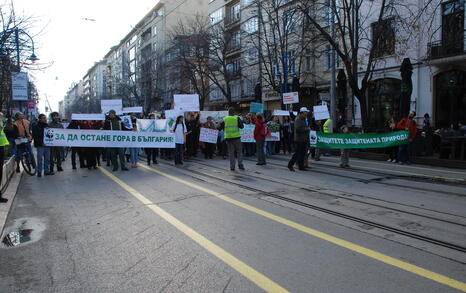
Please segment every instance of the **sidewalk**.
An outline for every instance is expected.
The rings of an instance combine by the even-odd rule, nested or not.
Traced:
[[[3,194],[2,193],[2,197],[8,199],[8,202],[3,204],[4,203],[0,204],[0,235],[3,236],[3,229],[15,198],[21,179],[23,172],[19,173],[13,173],[7,188]]]

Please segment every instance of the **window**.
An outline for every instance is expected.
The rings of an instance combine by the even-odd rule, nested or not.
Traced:
[[[219,9],[210,14],[211,24],[215,24],[219,22],[223,19],[223,12],[222,8]]]
[[[311,51],[308,49],[306,49],[305,56],[305,71],[308,72],[312,72],[312,58]]]
[[[374,50],[374,57],[381,57],[389,55],[393,55],[395,52],[395,39],[394,18],[386,19],[378,22],[372,23],[372,46]]]
[[[246,51],[246,59],[249,64],[253,64],[258,62],[259,54],[259,53],[257,48],[253,48]]]
[[[243,0],[242,2],[242,6],[245,7],[257,1],[255,0]]]
[[[151,28],[148,28],[147,30],[142,33],[141,38],[143,42],[144,42],[150,39],[151,37]]]
[[[129,50],[129,60],[134,60],[135,58],[135,47],[131,47]]]
[[[237,80],[230,82],[231,95],[232,99],[238,99],[240,98],[242,94],[241,91],[241,82],[240,80]]]
[[[297,23],[297,11],[293,9],[288,10],[284,11],[283,15],[284,21],[284,28],[286,33],[290,33],[295,31]]]
[[[244,26],[243,30],[248,34],[250,34],[254,33],[258,31],[259,22],[258,17],[254,17],[252,18],[251,18],[244,23]]]
[[[216,86],[213,86],[213,89],[211,90],[209,98],[210,98],[210,101],[218,101],[223,99],[223,95],[221,90]]]
[[[229,49],[232,50],[237,49],[241,47],[241,35],[240,31],[236,31],[231,34],[231,37],[229,41]]]
[[[230,77],[234,77],[238,75],[239,75],[241,67],[240,59],[238,58],[233,60],[229,63],[228,63],[226,67],[227,73]]]
[[[230,22],[234,22],[239,20],[240,18],[240,4],[238,3],[230,8]]]

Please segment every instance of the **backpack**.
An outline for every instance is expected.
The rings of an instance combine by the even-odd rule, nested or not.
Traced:
[[[261,130],[261,135],[265,136],[265,137],[269,135],[271,132],[268,126],[267,126],[264,122],[263,127]]]

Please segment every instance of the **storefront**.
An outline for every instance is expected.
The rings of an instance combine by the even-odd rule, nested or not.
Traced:
[[[434,116],[435,126],[438,128],[450,127],[453,123],[455,125],[461,120],[466,120],[466,71],[462,70],[452,70],[448,71],[442,72],[434,76],[435,99],[434,103],[435,107],[434,112]]]
[[[393,78],[385,78],[371,81],[368,90],[368,123],[370,130],[376,132],[383,131],[386,127],[388,122],[394,113],[398,113],[400,104],[401,84],[401,80]]]

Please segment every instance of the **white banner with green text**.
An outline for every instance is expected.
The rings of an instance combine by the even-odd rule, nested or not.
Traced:
[[[125,148],[175,148],[174,133],[166,132],[148,132],[126,131],[94,130],[62,129],[48,128],[44,130],[44,145],[54,147],[59,146],[70,147]]]

